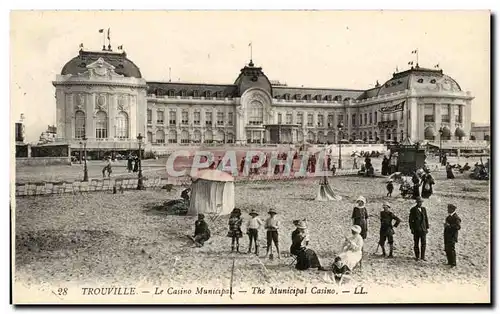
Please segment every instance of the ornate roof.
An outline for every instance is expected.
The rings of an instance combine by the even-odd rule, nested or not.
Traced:
[[[273,98],[278,98],[282,99],[287,97],[286,94],[291,99],[301,100],[310,98],[312,100],[336,100],[341,101],[347,98],[356,99],[363,94],[363,90],[346,89],[326,88],[314,88],[300,87],[278,86],[273,86]]]
[[[425,68],[421,68],[417,66],[405,71],[393,74],[393,77],[381,86],[378,91],[378,96],[403,91],[409,89],[432,91],[437,91],[441,90],[446,91],[461,91],[459,84],[452,78],[444,74],[442,70],[437,70]]]
[[[126,57],[126,52],[121,53],[104,51],[88,51],[80,50],[78,55],[65,64],[61,72],[62,75],[72,74],[75,75],[87,71],[87,66],[101,58],[108,63],[114,66],[115,73],[130,77],[141,78],[142,76],[139,67]]]

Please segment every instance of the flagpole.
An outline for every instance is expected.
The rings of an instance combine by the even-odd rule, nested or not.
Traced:
[[[250,43],[250,61],[254,60],[253,59],[253,46],[251,41]]]

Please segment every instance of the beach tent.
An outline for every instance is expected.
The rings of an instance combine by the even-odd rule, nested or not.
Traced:
[[[227,215],[231,213],[235,205],[235,194],[234,178],[228,173],[222,171],[209,169],[198,170],[196,175],[192,177],[193,182],[191,186],[190,206],[187,214],[194,217],[200,213],[208,214]]]
[[[317,193],[316,200],[321,201],[328,201],[335,200],[337,201],[342,199],[341,196],[335,194],[330,185],[326,176],[325,176],[320,179],[320,181]]]

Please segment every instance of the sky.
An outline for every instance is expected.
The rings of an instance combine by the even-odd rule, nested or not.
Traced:
[[[382,84],[391,77],[397,67],[400,71],[408,69],[408,62],[416,60],[412,50],[419,49],[419,66],[432,68],[438,63],[443,71],[458,82],[463,90],[470,91],[475,98],[472,104],[472,122],[490,123],[490,16],[488,11],[13,11],[11,15],[10,44],[11,122],[17,122],[22,112],[25,116],[27,142],[35,142],[50,123],[55,125],[56,117],[55,89],[52,83],[66,62],[78,55],[79,45],[83,42],[85,50],[100,50],[104,40],[98,29],[111,29],[111,43],[114,49],[121,44],[131,60],[140,67],[143,77],[150,81],[168,81],[171,67],[171,81],[232,84],[237,77],[241,68],[250,60],[249,42],[253,47],[253,60],[256,66],[261,66],[269,79],[296,86],[365,89],[372,88],[377,80]]]

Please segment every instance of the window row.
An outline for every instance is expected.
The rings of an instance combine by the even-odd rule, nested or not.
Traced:
[[[129,139],[129,120],[127,112],[120,111],[116,117],[116,122],[114,126],[114,138],[125,139]],[[99,111],[96,115],[95,120],[95,138],[100,139],[108,138],[108,117],[107,113],[103,111]],[[75,121],[74,126],[75,134],[74,138],[80,139],[88,136],[86,128],[86,114],[82,111],[75,111]]]
[[[337,96],[329,95],[320,95],[322,94],[314,95],[308,94],[304,95],[300,94],[294,94],[294,95],[287,93],[288,94],[279,95],[275,95],[274,98],[276,99],[293,100],[291,99],[298,100],[304,100],[309,101],[313,100],[320,101],[326,100],[324,101],[337,101],[337,102],[350,100],[352,98],[348,97],[344,98],[343,97],[342,95],[335,95]]]
[[[227,115],[221,111],[217,111],[216,114],[216,125],[233,125],[233,121],[234,117],[232,112],[227,113]],[[177,110],[170,110],[168,113],[168,125],[177,125]],[[190,122],[190,118],[188,110],[182,110],[180,124],[183,125],[188,125]],[[156,124],[165,124],[165,112],[160,110],[156,112]],[[192,123],[195,125],[201,125],[201,111],[193,111]],[[211,111],[205,111],[205,125],[213,125],[213,115]],[[147,113],[147,124],[152,124],[152,110],[148,108]],[[227,117],[227,123],[225,122]]]
[[[463,123],[463,106],[454,106],[452,113],[451,105],[441,105],[441,122],[450,123],[450,118],[453,113],[455,121],[456,122]],[[435,111],[435,104],[426,104],[424,107],[424,122],[436,122]]]
[[[182,90],[178,91],[171,89],[167,90],[160,88],[156,88],[158,89],[150,90],[150,93],[153,93],[158,96],[165,96],[174,97],[176,96],[187,97],[191,96],[195,98],[200,97],[210,98],[214,97],[219,98],[226,98],[224,97],[230,98],[233,96],[232,93],[225,93],[222,91],[206,91],[192,90],[190,91],[186,90]]]
[[[177,131],[171,129],[167,134],[162,130],[158,130],[155,134],[154,140],[152,132],[147,132],[147,138],[149,143],[158,144],[170,143],[172,144],[179,143],[183,144],[196,143],[202,143],[202,141],[205,143],[234,143],[234,133],[225,133],[220,130],[216,132],[207,131],[202,135],[201,131],[195,130],[191,136],[187,130],[181,131],[179,137]]]
[[[325,121],[325,114],[317,114],[317,118],[316,127],[324,127],[326,126],[331,127],[335,127],[334,122],[334,115],[332,114],[327,115],[327,120]],[[304,114],[300,112],[296,114],[296,119],[295,124],[304,125]],[[310,127],[314,127],[314,114],[307,114],[307,121],[306,125]],[[292,113],[286,113],[285,116],[285,124],[293,124],[293,117]],[[283,113],[278,113],[277,120],[278,118],[277,124],[283,124]],[[338,115],[338,122],[343,122],[343,115]]]
[[[372,113],[369,113],[359,114],[359,126],[364,125],[368,125],[377,124],[378,122],[378,112],[376,111]],[[356,126],[357,124],[357,114],[352,114],[351,121],[352,126]],[[401,111],[401,119],[403,119],[403,115]]]

